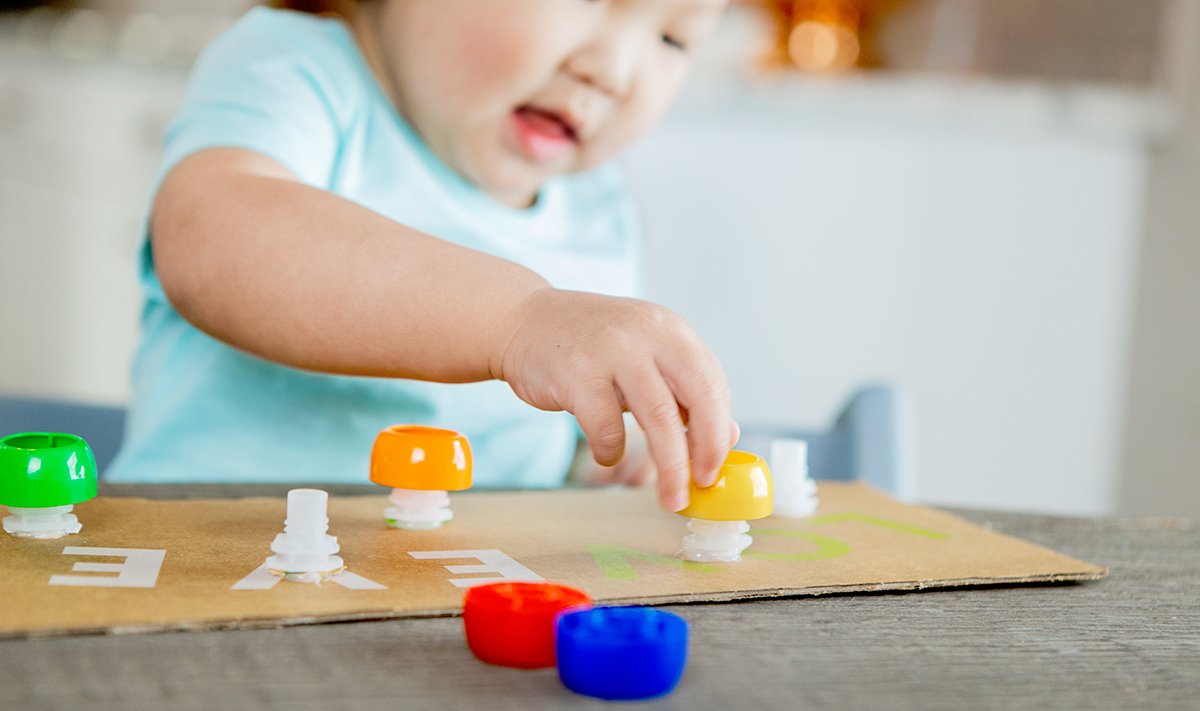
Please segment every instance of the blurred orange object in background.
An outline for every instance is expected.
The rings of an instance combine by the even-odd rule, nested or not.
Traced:
[[[757,0],[753,3],[762,6],[772,17],[775,35],[768,63],[775,68],[794,67],[813,73],[835,73],[860,68],[881,66],[874,48],[874,40],[879,26],[888,13],[907,0]]]

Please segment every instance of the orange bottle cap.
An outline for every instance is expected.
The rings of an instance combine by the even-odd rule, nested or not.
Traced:
[[[440,491],[454,491],[468,489],[472,484],[472,456],[467,437],[451,430],[415,425],[399,425],[386,428],[376,438],[371,454],[370,479],[374,483],[393,488]]]

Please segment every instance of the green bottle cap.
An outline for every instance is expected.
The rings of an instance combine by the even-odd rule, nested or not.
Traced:
[[[63,433],[30,432],[13,434],[0,438],[0,505],[16,507],[37,508],[73,505],[95,498],[97,491],[97,469],[94,456],[87,442],[75,435]]]

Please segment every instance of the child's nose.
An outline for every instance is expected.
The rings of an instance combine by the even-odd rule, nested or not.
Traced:
[[[630,89],[639,62],[641,49],[629,32],[608,32],[595,38],[570,56],[566,64],[567,71],[577,80],[594,87],[598,90],[615,98],[623,95]]]

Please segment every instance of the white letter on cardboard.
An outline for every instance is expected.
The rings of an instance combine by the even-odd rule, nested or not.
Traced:
[[[166,550],[112,548],[74,547],[68,546],[63,548],[63,555],[125,557],[124,563],[75,562],[72,572],[103,573],[116,573],[116,576],[88,576],[54,575],[49,580],[50,585],[104,587],[154,588],[165,556]]]
[[[451,573],[457,574],[478,573],[498,573],[500,577],[451,578],[447,581],[460,588],[505,581],[519,581],[544,582],[543,578],[515,560],[497,549],[424,551],[410,552],[411,557],[418,559],[449,559],[474,558],[481,561],[482,565],[449,565],[443,566]]]

